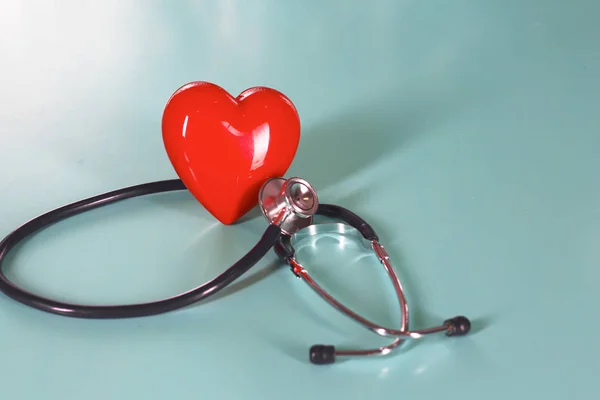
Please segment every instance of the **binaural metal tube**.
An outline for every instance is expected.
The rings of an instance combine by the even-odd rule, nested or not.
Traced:
[[[368,243],[380,262],[384,267],[394,287],[401,314],[400,329],[387,328],[368,320],[342,304],[316,283],[305,268],[293,256],[289,262],[294,274],[305,281],[318,295],[343,314],[356,321],[371,331],[381,336],[395,338],[393,342],[385,346],[368,349],[338,349],[330,345],[313,345],[310,350],[310,360],[316,364],[328,364],[334,362],[337,356],[359,356],[386,355],[397,349],[404,340],[411,339],[419,339],[432,334],[444,333],[448,336],[457,336],[467,334],[470,329],[470,323],[467,318],[460,316],[444,321],[441,325],[434,327],[418,330],[409,330],[409,309],[401,282],[392,265],[388,253],[378,240],[370,240]],[[301,237],[316,235],[323,232],[349,233],[355,230],[344,224],[329,223],[310,226],[297,234],[293,241],[299,241]]]

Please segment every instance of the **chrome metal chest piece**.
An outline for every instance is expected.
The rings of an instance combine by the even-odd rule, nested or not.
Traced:
[[[262,187],[259,193],[259,204],[264,215],[271,224],[279,225],[283,233],[291,235],[303,228],[310,226],[313,222],[313,217],[316,213],[319,205],[318,196],[316,192],[308,182],[300,178],[295,177],[287,179],[279,178],[274,178],[267,181]]]

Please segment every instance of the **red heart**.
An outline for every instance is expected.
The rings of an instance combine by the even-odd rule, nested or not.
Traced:
[[[162,120],[162,134],[166,152],[177,174],[194,197],[216,218],[223,224],[232,224],[245,214],[257,204],[260,187],[270,178],[283,176],[291,164],[298,148],[300,136],[300,120],[295,106],[285,95],[273,89],[262,87],[249,88],[235,98],[217,85],[206,82],[193,82],[183,86],[172,95],[165,107]]]

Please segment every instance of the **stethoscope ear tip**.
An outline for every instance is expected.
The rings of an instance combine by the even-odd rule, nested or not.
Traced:
[[[320,365],[331,364],[335,362],[335,355],[336,351],[334,346],[330,345],[313,345],[310,349],[309,355],[310,363]]]
[[[444,321],[443,325],[447,327],[446,336],[461,336],[465,335],[470,332],[471,326],[471,322],[467,317],[463,316],[457,316]]]

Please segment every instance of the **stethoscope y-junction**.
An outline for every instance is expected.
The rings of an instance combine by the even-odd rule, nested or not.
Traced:
[[[273,248],[282,261],[289,265],[293,273],[308,284],[315,292],[338,310],[376,334],[393,338],[392,342],[386,346],[369,349],[338,349],[330,345],[315,345],[310,348],[310,361],[315,364],[330,364],[341,356],[385,355],[398,348],[403,341],[419,339],[432,334],[444,334],[448,336],[466,335],[470,329],[470,322],[466,317],[458,316],[442,322],[439,326],[420,330],[409,330],[409,310],[402,285],[391,263],[389,255],[380,243],[378,235],[370,225],[356,214],[340,206],[329,204],[320,204],[316,192],[309,183],[302,179],[294,177],[289,179],[277,178],[268,179],[260,189],[258,203],[269,224],[258,243],[234,264],[215,278],[191,290],[169,298],[148,303],[102,306],[75,304],[49,299],[27,291],[10,281],[4,273],[5,261],[10,251],[24,239],[57,222],[82,213],[123,200],[156,193],[185,190],[186,186],[178,179],[159,181],[129,187],[102,194],[63,206],[36,217],[22,225],[6,236],[0,243],[0,291],[16,301],[39,310],[68,317],[95,319],[111,319],[140,317],[164,313],[185,307],[203,300],[228,286],[249,270]],[[343,235],[356,233],[372,250],[385,269],[395,289],[401,313],[400,327],[396,329],[378,325],[347,308],[319,286],[295,256],[295,247],[302,238],[331,233]],[[325,216],[335,221],[315,224],[312,218],[316,215]]]

